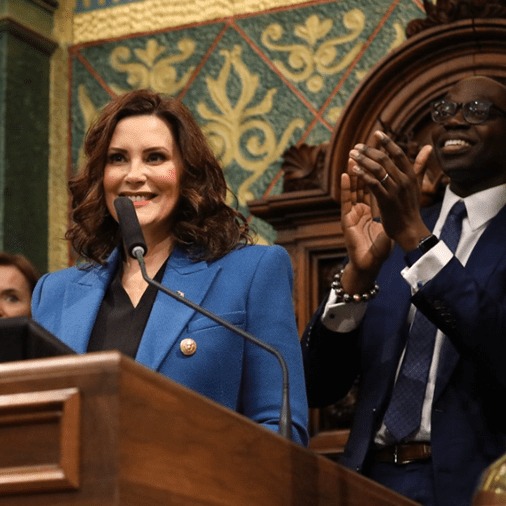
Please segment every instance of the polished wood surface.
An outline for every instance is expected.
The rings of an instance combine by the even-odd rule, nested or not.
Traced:
[[[101,505],[143,506],[169,505],[313,505],[386,506],[415,504],[328,459],[297,445],[235,413],[216,404],[115,352],[101,352],[82,355],[0,364],[0,505],[18,506]]]

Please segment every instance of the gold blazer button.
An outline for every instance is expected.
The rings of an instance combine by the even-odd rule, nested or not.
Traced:
[[[197,348],[197,344],[193,339],[189,338],[186,338],[181,341],[180,345],[180,349],[183,354],[187,356],[191,356],[192,355],[196,352]]]

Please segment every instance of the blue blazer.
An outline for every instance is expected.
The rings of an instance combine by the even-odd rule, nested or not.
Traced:
[[[280,366],[273,355],[167,295],[159,291],[146,325],[136,357],[136,361],[205,396],[277,432],[282,389],[282,376]],[[300,347],[292,300],[292,268],[287,251],[278,246],[249,246],[235,250],[215,262],[191,262],[181,250],[176,249],[170,257],[161,283],[274,347],[283,355],[288,364],[293,425],[292,436],[297,443],[307,444],[307,405]],[[32,314],[34,319],[77,352],[85,354],[100,305],[120,260],[119,250],[115,250],[104,266],[95,266],[85,270],[73,267],[42,276],[34,291],[32,301]],[[198,344],[195,354],[188,356],[180,352],[180,341],[190,337]]]
[[[432,462],[439,504],[461,506],[469,504],[481,472],[493,461],[506,452],[506,419],[503,402],[506,397],[506,206],[491,222],[477,243],[465,267],[455,257],[412,298],[409,287],[400,274],[405,262],[402,250],[397,247],[383,266],[378,279],[380,294],[369,303],[363,322],[356,331],[345,334],[331,333],[320,322],[323,304],[304,333],[303,348],[310,406],[322,406],[335,402],[347,392],[356,378],[360,376],[358,400],[349,439],[341,463],[358,471],[364,468],[366,456],[381,422],[395,377],[397,366],[405,343],[407,315],[411,301],[446,334],[437,374],[431,421]],[[439,206],[427,210],[426,223],[432,230],[440,211]]]

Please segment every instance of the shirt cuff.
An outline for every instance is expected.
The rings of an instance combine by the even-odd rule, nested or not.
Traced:
[[[401,272],[402,276],[411,287],[414,293],[432,279],[449,263],[453,256],[453,254],[443,241],[440,241],[426,253],[421,256],[412,266],[404,268]]]
[[[352,302],[348,303],[340,302],[336,302],[337,298],[333,290],[331,290],[321,318],[322,324],[329,330],[334,332],[345,333],[356,329],[360,323],[365,313],[367,306],[367,302]]]

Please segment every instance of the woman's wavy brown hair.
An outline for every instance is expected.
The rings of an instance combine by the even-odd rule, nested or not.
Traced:
[[[121,241],[119,226],[107,210],[103,186],[103,177],[109,145],[117,124],[122,118],[138,115],[155,115],[163,120],[170,126],[183,161],[179,200],[174,213],[172,229],[167,231],[173,235],[176,245],[183,249],[193,260],[214,260],[226,254],[239,245],[251,244],[253,240],[247,221],[241,213],[226,204],[227,186],[221,166],[210,148],[202,131],[191,113],[183,103],[176,98],[164,96],[149,90],[143,89],[129,92],[115,98],[105,106],[86,134],[84,149],[87,161],[81,171],[70,179],[69,186],[72,198],[72,223],[65,236],[83,259],[104,265],[108,256]]]

